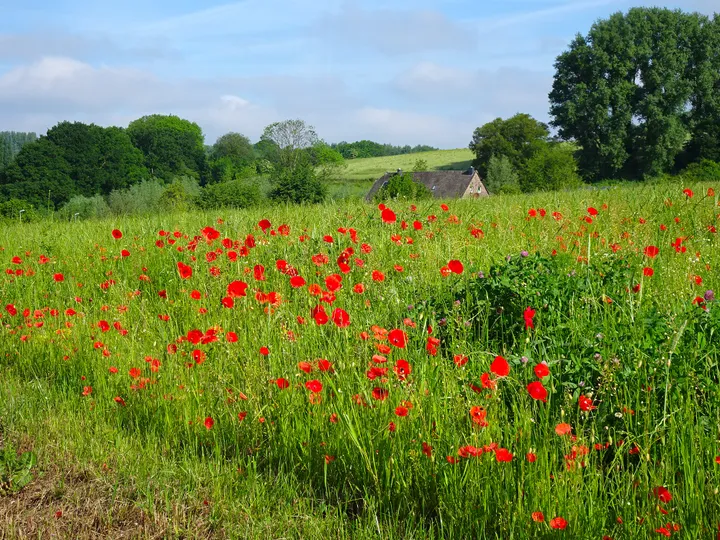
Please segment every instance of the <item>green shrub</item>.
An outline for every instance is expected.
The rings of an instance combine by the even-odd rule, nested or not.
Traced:
[[[552,191],[577,188],[583,184],[578,172],[578,168],[573,149],[567,145],[549,144],[535,153],[527,162],[521,178],[521,187],[523,192],[546,191]]]
[[[20,199],[13,198],[0,203],[0,216],[5,221],[11,221],[34,222],[40,219],[41,215],[34,207],[33,205]]]
[[[720,164],[710,160],[703,160],[699,162],[691,164],[680,173],[681,177],[688,183],[712,182],[720,180]]]
[[[197,206],[206,210],[221,208],[247,208],[255,206],[259,204],[262,198],[260,188],[257,182],[242,180],[236,180],[234,181],[209,185],[203,188],[196,201]]]
[[[375,199],[379,201],[391,199],[409,199],[418,200],[432,197],[432,193],[423,185],[414,181],[412,173],[407,172],[402,174],[397,174],[391,177],[386,184],[382,186],[375,196]]]
[[[488,190],[491,194],[511,194],[520,193],[520,180],[518,175],[509,159],[504,155],[492,155],[489,161],[487,176],[485,183]]]
[[[121,190],[115,190],[111,192],[108,198],[108,204],[112,213],[116,215],[123,215],[142,214],[157,211],[160,207],[160,201],[165,190],[165,186],[156,180],[150,180],[136,184],[127,189]]]
[[[59,216],[63,219],[72,219],[76,217],[80,219],[97,218],[105,217],[111,214],[110,208],[104,198],[99,195],[93,197],[77,196],[70,199],[59,211]]]
[[[317,178],[315,169],[309,161],[304,161],[293,168],[282,168],[275,171],[272,179],[273,187],[269,195],[270,199],[280,202],[288,202],[298,204],[315,204],[323,202],[327,194],[327,187]]]

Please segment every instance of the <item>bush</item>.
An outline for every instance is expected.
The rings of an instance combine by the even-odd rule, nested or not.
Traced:
[[[412,173],[407,172],[402,174],[397,174],[391,177],[387,183],[382,186],[375,195],[375,199],[379,201],[390,199],[407,199],[418,200],[432,197],[432,193],[423,185],[414,181]]]
[[[93,197],[77,196],[72,198],[60,209],[59,214],[62,219],[72,219],[75,217],[82,219],[107,217],[111,213],[110,208],[104,198],[99,195]]]
[[[574,157],[574,150],[569,145],[555,144],[549,144],[537,151],[526,163],[521,180],[521,188],[523,192],[549,191],[578,188],[583,184],[578,172],[578,167]]]
[[[288,202],[298,204],[314,204],[323,202],[327,193],[327,187],[317,178],[314,167],[306,159],[294,168],[280,169],[275,172],[272,181],[274,186],[269,195],[270,199],[280,202]]]
[[[160,201],[166,187],[156,180],[150,180],[136,184],[127,189],[121,190],[115,190],[111,192],[108,198],[108,202],[110,209],[113,214],[119,215],[140,214],[153,212],[160,208]]]
[[[32,222],[39,220],[41,216],[39,212],[35,209],[33,205],[25,201],[14,198],[1,203],[0,204],[0,216],[5,221]]]
[[[508,158],[503,155],[492,155],[489,161],[487,176],[485,183],[488,190],[491,194],[502,194],[500,193],[510,194],[521,193],[519,176]]]
[[[691,164],[680,173],[681,177],[688,183],[701,182],[712,182],[720,180],[720,164],[707,159],[699,162]]]
[[[255,206],[259,204],[262,198],[260,187],[256,182],[252,182],[245,180],[236,180],[234,181],[209,185],[202,189],[202,191],[196,201],[197,206],[206,210],[222,208],[237,208],[241,209]]]

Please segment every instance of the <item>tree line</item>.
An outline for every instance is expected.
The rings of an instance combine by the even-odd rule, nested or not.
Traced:
[[[428,145],[404,146],[397,146],[390,144],[381,144],[373,141],[365,140],[349,143],[344,141],[337,143],[333,143],[331,147],[336,150],[346,159],[393,156],[437,150],[437,148]]]
[[[591,183],[609,180],[643,180],[687,171],[696,177],[715,178],[720,176],[720,87],[720,14],[712,18],[699,14],[659,8],[634,8],[595,23],[586,36],[578,34],[565,52],[558,57],[550,101],[551,126],[558,131],[553,138],[548,126],[523,113],[505,120],[499,118],[475,130],[470,146],[476,155],[475,164],[487,179],[489,191],[531,191],[575,186],[582,180]]]
[[[29,132],[23,132],[5,131],[0,133],[0,170],[4,169],[13,159],[24,145],[35,140],[37,137],[35,133]]]

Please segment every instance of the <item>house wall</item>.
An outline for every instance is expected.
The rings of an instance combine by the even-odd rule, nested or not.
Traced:
[[[469,184],[462,196],[462,198],[475,198],[484,196],[488,196],[488,193],[480,179],[479,175],[476,171],[472,179]]]

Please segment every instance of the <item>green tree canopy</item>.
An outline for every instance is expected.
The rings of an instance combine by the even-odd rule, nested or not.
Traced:
[[[61,122],[49,130],[46,135],[36,141],[23,146],[13,162],[4,171],[0,181],[3,186],[0,192],[6,198],[15,197],[27,200],[39,207],[46,207],[49,201],[56,205],[66,202],[74,195],[91,197],[97,194],[106,194],[115,189],[121,189],[140,181],[148,175],[143,163],[143,154],[132,144],[125,130],[115,127],[105,128],[91,124]]]
[[[706,16],[659,8],[633,8],[627,14],[617,13],[594,24],[587,36],[577,35],[568,50],[560,55],[555,64],[556,72],[552,91],[550,95],[552,122],[563,139],[576,141],[581,146],[578,155],[581,172],[589,179],[628,177],[640,178],[668,171],[687,145],[693,154],[689,159],[714,156],[720,146],[718,140],[720,112],[720,79],[718,39],[718,22],[711,23]]]
[[[202,180],[206,174],[207,166],[203,132],[197,124],[176,116],[156,115],[143,117],[130,123],[127,132],[135,146],[141,150],[145,157],[145,165],[152,175],[169,181],[176,176],[191,176]]]
[[[218,138],[212,148],[211,155],[213,159],[229,158],[237,168],[241,168],[250,164],[255,160],[255,150],[247,137],[239,133],[231,132]]]
[[[31,132],[21,132],[7,131],[5,132],[0,132],[0,170],[4,169],[10,163],[25,144],[35,141],[37,138],[36,134]]]
[[[522,170],[526,162],[540,149],[546,145],[549,137],[548,127],[527,114],[520,113],[506,120],[498,118],[476,129],[469,147],[475,154],[476,158],[473,163],[483,177],[487,176],[488,168],[492,156],[505,156],[516,170]]]

